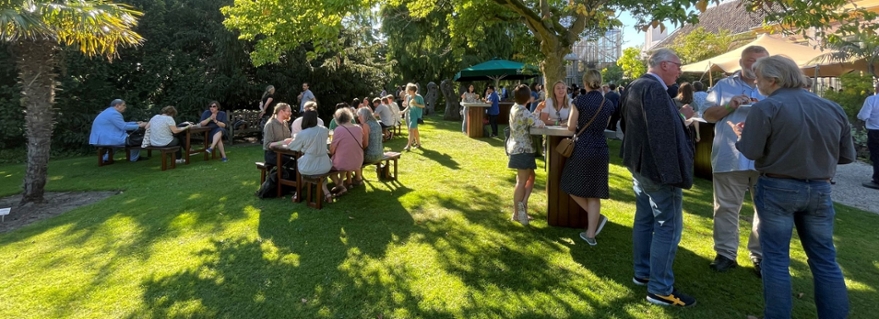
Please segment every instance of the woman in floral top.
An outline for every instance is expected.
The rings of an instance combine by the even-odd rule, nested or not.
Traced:
[[[514,192],[514,208],[512,220],[517,221],[524,225],[528,225],[529,219],[527,212],[527,203],[533,188],[536,165],[532,141],[529,131],[530,126],[544,127],[544,123],[537,118],[523,106],[531,99],[531,92],[527,85],[518,85],[514,90],[514,96],[516,103],[510,111],[509,120],[510,136],[505,145],[509,158],[508,168],[517,169],[517,180]]]

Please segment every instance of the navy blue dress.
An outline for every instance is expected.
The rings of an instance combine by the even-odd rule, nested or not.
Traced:
[[[608,178],[609,174],[609,153],[604,131],[610,117],[615,109],[615,105],[609,101],[605,101],[599,113],[594,120],[584,132],[580,134],[571,156],[567,160],[564,167],[560,184],[560,188],[567,194],[587,198],[598,198],[605,199],[609,198]],[[574,100],[574,104],[578,111],[578,126],[577,131],[588,123],[591,118],[595,115],[604,97],[597,91],[591,91],[584,95],[580,95]]]
[[[228,136],[228,132],[225,128],[221,128],[216,122],[211,122],[206,126],[212,128],[209,134],[210,137],[212,137],[218,132],[223,132],[223,137]],[[223,111],[218,111],[216,118],[217,122],[223,122],[227,128],[228,126],[228,119],[226,113]],[[200,121],[203,121],[211,116],[210,110],[205,110],[202,115]]]

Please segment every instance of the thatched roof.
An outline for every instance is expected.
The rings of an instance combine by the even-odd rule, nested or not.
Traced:
[[[699,17],[699,22],[696,24],[687,24],[675,31],[670,35],[656,44],[650,49],[655,49],[665,47],[673,43],[676,38],[686,35],[702,26],[707,32],[718,33],[722,30],[729,30],[731,34],[737,34],[749,31],[762,26],[764,15],[760,13],[749,13],[741,4],[741,0],[726,2],[716,6],[707,8]]]

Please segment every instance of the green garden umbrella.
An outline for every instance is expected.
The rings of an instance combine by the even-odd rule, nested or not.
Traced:
[[[494,80],[496,85],[498,81],[503,79],[510,80],[521,80],[535,77],[539,75],[539,71],[537,67],[519,62],[506,60],[494,59],[467,68],[457,73],[454,80],[460,82],[485,81]]]

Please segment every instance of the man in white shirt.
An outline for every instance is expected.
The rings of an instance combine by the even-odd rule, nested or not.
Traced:
[[[862,108],[857,116],[859,120],[864,121],[868,135],[868,139],[867,143],[873,167],[872,181],[863,183],[863,186],[874,189],[879,189],[879,83],[874,88],[875,94],[866,99]]]
[[[304,117],[300,116],[291,123],[291,137],[295,138],[296,134],[302,131],[302,123]],[[304,105],[304,110],[317,111],[317,106],[316,102],[309,102]],[[317,120],[318,122],[318,126],[324,126],[324,122],[318,116]]]

